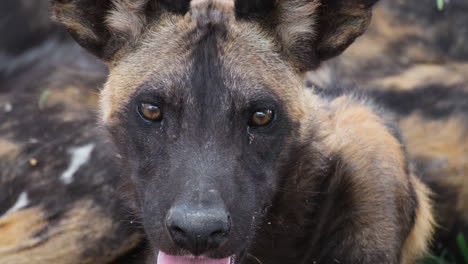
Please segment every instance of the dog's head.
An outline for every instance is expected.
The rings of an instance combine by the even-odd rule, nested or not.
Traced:
[[[53,5],[55,19],[65,25],[77,42],[108,64],[111,73],[101,96],[102,123],[108,130],[121,156],[122,174],[130,180],[134,199],[149,241],[159,256],[159,264],[172,263],[228,263],[235,258],[239,260],[245,250],[254,239],[255,230],[261,225],[265,209],[272,204],[281,176],[280,167],[290,163],[289,157],[299,137],[302,121],[308,117],[303,98],[302,76],[304,71],[316,68],[320,62],[339,54],[364,31],[370,21],[370,7],[377,0],[290,0],[272,1],[196,0],[190,1],[146,0],[54,0]]]

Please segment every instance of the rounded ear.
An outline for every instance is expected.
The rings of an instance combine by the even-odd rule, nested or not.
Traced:
[[[52,18],[56,21],[64,25],[73,38],[83,47],[103,61],[110,61],[117,51],[121,49],[123,45],[134,42],[137,37],[141,35],[146,25],[146,18],[145,13],[149,7],[148,0],[51,0],[52,14]]]
[[[370,23],[372,14],[372,6],[379,0],[322,0],[319,10],[317,25],[316,53],[319,60],[324,61],[340,54],[350,45],[355,41],[355,39],[364,33]]]
[[[370,23],[372,6],[379,0],[275,0],[271,6],[272,1],[262,0],[249,1],[245,0],[239,0],[238,4],[241,15],[256,19],[264,16],[264,8],[269,8],[269,14],[266,19],[260,19],[260,23],[264,24],[268,29],[273,31],[281,46],[283,51],[296,67],[302,70],[310,70],[318,67],[321,62],[340,54],[359,36],[364,33]]]

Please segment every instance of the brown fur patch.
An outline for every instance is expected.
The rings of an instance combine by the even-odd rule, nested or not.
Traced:
[[[347,190],[352,193],[353,203],[356,207],[352,212],[359,212],[353,218],[355,222],[353,226],[354,245],[359,244],[365,245],[371,241],[373,250],[389,250],[394,249],[386,241],[394,241],[398,239],[403,239],[401,263],[406,264],[411,263],[426,251],[433,232],[434,222],[432,214],[432,207],[427,189],[413,173],[407,174],[406,167],[407,160],[400,141],[394,136],[381,118],[375,114],[373,107],[366,102],[345,96],[338,97],[328,105],[324,103],[310,92],[306,99],[311,105],[309,112],[311,117],[304,126],[314,127],[319,135],[320,141],[312,143],[323,153],[339,153],[341,158],[349,165],[352,171],[350,179],[351,183]],[[417,204],[415,208],[411,208],[411,193],[414,187]],[[388,214],[387,210],[395,210],[395,214]],[[411,217],[415,212],[415,220],[413,225]]]
[[[88,38],[96,41],[99,39],[93,30],[93,26],[88,24],[87,21],[82,18],[79,12],[80,9],[77,6],[70,2],[66,3],[56,3],[53,10],[52,17],[55,21],[59,21],[66,27],[70,30],[76,32],[80,35],[81,38]]]
[[[186,46],[184,37],[173,32],[185,32],[190,28],[190,24],[181,21],[182,16],[174,16],[164,16],[157,25],[153,25],[150,29],[138,50],[134,50],[130,56],[125,56],[119,61],[114,63],[111,67],[110,75],[101,94],[101,118],[104,123],[112,123],[116,113],[120,112],[125,107],[131,96],[137,89],[140,85],[149,80],[169,80],[171,75],[177,74],[181,75],[185,74],[187,66],[187,59],[189,52]],[[148,56],[148,54],[153,54],[159,57],[156,61],[153,56]],[[165,85],[171,85],[169,82]]]
[[[234,10],[234,0],[192,0],[190,3],[191,9],[204,9],[209,8],[228,11],[229,12],[233,12]]]
[[[416,177],[413,174],[412,181],[415,190],[418,202],[418,206],[416,213],[414,227],[408,237],[404,244],[401,259],[401,264],[412,264],[425,253],[430,245],[435,225],[435,221],[433,213],[432,203],[430,199],[431,194],[427,187]]]
[[[411,90],[427,85],[443,83],[444,86],[452,86],[463,85],[468,82],[467,71],[468,73],[468,63],[453,63],[451,64],[444,64],[440,65],[434,64],[419,64],[412,67],[401,73],[376,80],[372,83],[384,89]]]
[[[232,23],[235,19],[234,1],[230,0],[194,0],[190,2],[190,12],[186,15],[186,19],[197,25],[198,28],[204,27],[205,25],[209,24],[212,26],[216,25],[219,26],[225,26],[230,23]]]
[[[138,0],[136,1],[120,0],[117,1],[113,1],[114,8],[110,12],[106,18],[107,25],[111,30],[122,34],[127,37],[129,41],[135,41],[143,32],[147,22],[144,10],[149,0]]]
[[[345,96],[335,99],[331,104],[333,112],[332,123],[332,133],[330,133],[326,140],[333,152],[342,152],[348,160],[354,160],[360,163],[363,162],[359,167],[365,169],[367,160],[364,158],[366,154],[378,155],[380,161],[389,158],[398,162],[395,164],[382,164],[382,166],[390,168],[401,169],[405,167],[405,158],[401,150],[401,143],[391,134],[378,116],[376,116],[372,109],[362,104],[354,102]],[[406,175],[400,171],[394,175]],[[401,181],[406,181],[404,177]]]
[[[276,51],[274,40],[261,35],[261,29],[250,23],[241,22],[236,24],[230,24],[230,32],[229,39],[221,46],[222,58],[228,71],[235,76],[240,76],[260,85],[264,85],[272,89],[276,95],[280,95],[290,116],[294,121],[298,121],[306,117],[304,109],[306,104],[301,99],[304,93],[301,77],[288,62],[286,64]],[[247,93],[255,93],[255,87],[243,87],[234,84],[235,89],[248,90]],[[236,79],[228,75],[226,79]]]
[[[112,67],[108,81],[101,95],[102,119],[106,123],[112,120],[114,116],[124,108],[131,96],[141,84],[149,80],[170,80],[177,76],[184,76],[189,70],[190,61],[188,61],[190,48],[183,33],[193,31],[197,25],[189,18],[175,15],[162,18],[157,25],[153,25],[143,41],[143,45],[130,56],[126,56]],[[227,69],[233,74],[250,79],[257,83],[261,81],[283,97],[292,117],[300,119],[304,117],[303,104],[300,99],[303,92],[302,78],[289,64],[285,62],[277,51],[274,38],[266,38],[261,28],[252,23],[246,22],[229,22],[227,39],[220,47],[223,60]],[[146,54],[158,54],[157,60]],[[238,89],[247,90],[247,87],[237,86]],[[231,79],[228,75],[227,79]]]
[[[21,146],[16,143],[10,141],[5,139],[0,138],[0,158],[13,158],[18,155],[21,149]]]
[[[277,33],[283,45],[283,50],[288,54],[294,49],[300,48],[304,43],[299,43],[307,39],[314,39],[317,33],[316,30],[317,9],[320,5],[319,1],[288,0],[286,1],[280,1],[276,11],[278,20]]]
[[[122,248],[115,248],[108,252],[99,252],[100,258],[98,259],[94,256],[86,256],[87,247],[96,247],[98,241],[108,234],[112,232],[114,226],[111,219],[101,213],[98,208],[93,206],[92,202],[88,200],[83,200],[76,203],[74,207],[57,223],[51,226],[47,226],[49,222],[46,213],[42,208],[36,207],[20,210],[7,215],[0,219],[0,264],[47,263],[67,264],[80,263],[106,263],[116,257],[116,252],[122,252]],[[133,248],[138,242],[138,237],[129,237],[125,243],[120,244],[121,247]],[[37,233],[47,227],[47,232],[40,235]]]
[[[427,181],[443,186],[448,190],[453,190],[456,194],[456,210],[463,218],[468,220],[468,188],[468,182],[466,179],[466,171],[468,171],[468,158],[466,154],[468,151],[468,128],[466,124],[466,118],[454,116],[446,120],[427,120],[416,113],[402,120],[400,123],[404,135],[408,142],[408,151],[413,157],[424,158],[431,161],[431,165],[425,168]],[[449,216],[439,215],[439,217],[445,218]]]

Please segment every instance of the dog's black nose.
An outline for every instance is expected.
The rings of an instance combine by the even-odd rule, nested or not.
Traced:
[[[210,250],[218,248],[227,237],[230,230],[230,217],[224,208],[220,207],[211,207],[207,208],[199,206],[191,206],[184,204],[180,204],[170,208],[166,221],[166,226],[174,243],[180,247],[189,251],[195,255],[200,255]]]

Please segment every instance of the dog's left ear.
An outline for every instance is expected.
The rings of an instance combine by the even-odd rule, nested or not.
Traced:
[[[77,42],[84,48],[97,57],[106,62],[110,62],[114,56],[123,46],[132,44],[143,32],[146,28],[147,24],[147,13],[151,11],[151,1],[147,0],[50,0],[52,12],[52,18],[63,25]]]
[[[270,17],[262,22],[272,29],[278,39],[283,51],[290,59],[296,67],[302,70],[310,70],[318,67],[321,62],[331,58],[340,54],[359,36],[364,33],[370,23],[372,11],[372,6],[379,0],[275,0],[270,7]],[[248,11],[259,12],[258,3],[262,3],[267,8],[266,1],[261,1],[257,0],[243,5],[241,10]]]

